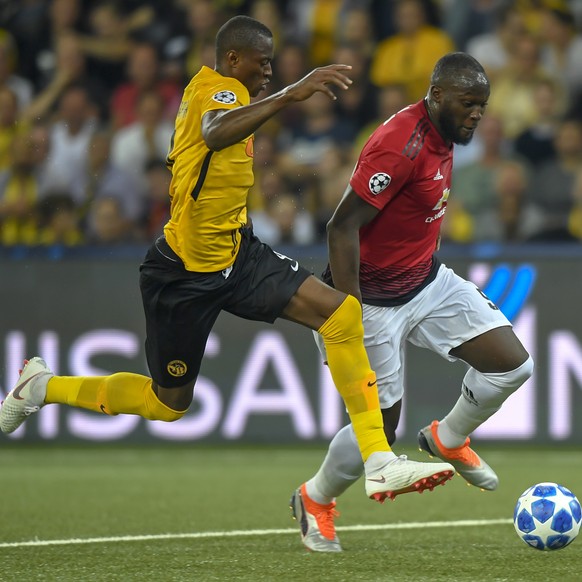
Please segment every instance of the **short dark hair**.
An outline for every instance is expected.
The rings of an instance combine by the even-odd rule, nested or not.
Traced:
[[[240,15],[229,19],[219,30],[216,36],[216,57],[217,63],[230,50],[240,51],[258,46],[258,37],[273,38],[273,34],[269,28],[257,20],[247,16]]]
[[[438,60],[433,70],[430,81],[432,85],[454,85],[460,74],[463,72],[471,74],[476,77],[482,76],[483,80],[488,82],[487,76],[483,67],[477,60],[468,53],[460,52],[453,52],[445,55]]]

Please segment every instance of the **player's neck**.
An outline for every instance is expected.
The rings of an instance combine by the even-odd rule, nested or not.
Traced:
[[[424,104],[428,115],[430,120],[434,126],[438,129],[439,125],[437,121],[437,117],[435,111],[435,106],[433,102],[427,97],[425,97],[424,100]]]
[[[424,97],[424,104],[429,118],[432,123],[441,137],[442,137],[446,144],[450,145],[452,142],[443,134],[442,130],[438,121],[438,117],[435,110],[435,103],[431,101],[430,97]]]

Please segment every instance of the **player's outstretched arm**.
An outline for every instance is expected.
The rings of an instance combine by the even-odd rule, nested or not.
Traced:
[[[334,86],[343,90],[348,89],[352,82],[345,74],[352,66],[340,64],[334,64],[315,69],[297,82],[262,100],[246,106],[228,110],[214,110],[206,113],[202,120],[202,135],[209,149],[213,151],[219,151],[244,139],[253,133],[267,120],[284,108],[293,103],[303,101],[307,99],[317,92],[323,92],[332,99],[337,99],[330,86]]]
[[[300,80],[282,90],[280,93],[290,95],[293,101],[302,101],[308,98],[317,92],[323,92],[334,101],[337,97],[330,87],[331,84],[346,91],[353,82],[345,73],[352,69],[351,65],[334,64],[323,67],[316,68]]]
[[[360,198],[349,184],[343,197],[335,211],[327,226],[329,262],[335,288],[356,297],[361,303],[362,299],[359,284],[360,250],[359,235],[360,228],[369,223],[379,213],[377,209]]]

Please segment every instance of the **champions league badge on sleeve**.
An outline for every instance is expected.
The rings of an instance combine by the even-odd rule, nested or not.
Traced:
[[[370,178],[369,183],[369,189],[373,195],[377,195],[387,188],[391,181],[391,177],[385,173],[380,172],[375,174]]]
[[[235,94],[231,91],[227,90],[223,90],[216,93],[212,98],[215,101],[226,104],[232,104],[236,102],[237,98]]]

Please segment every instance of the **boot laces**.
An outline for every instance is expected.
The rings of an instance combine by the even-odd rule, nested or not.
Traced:
[[[319,529],[323,536],[331,540],[335,539],[335,530],[334,519],[341,514],[335,509],[335,501],[327,505],[322,505],[318,504],[317,511],[313,513]]]

